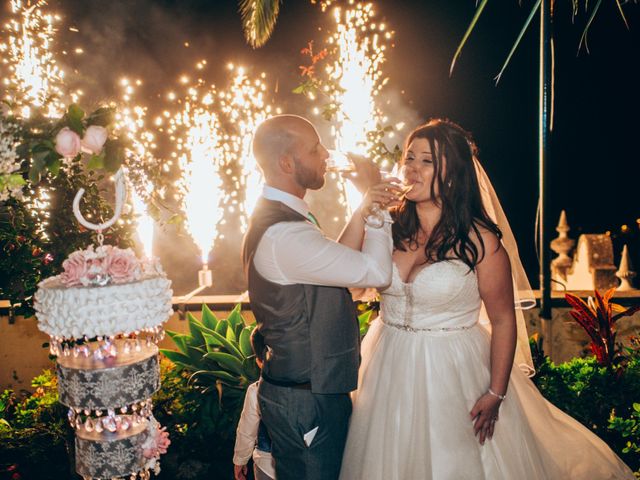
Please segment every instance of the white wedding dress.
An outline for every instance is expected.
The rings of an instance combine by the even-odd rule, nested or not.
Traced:
[[[394,264],[392,285],[382,293],[381,317],[374,321],[362,344],[362,362],[340,480],[574,480],[635,479],[630,469],[592,432],[545,400],[531,381],[517,368],[513,368],[506,400],[502,404],[494,436],[482,446],[474,435],[469,413],[478,398],[486,392],[490,382],[490,333],[478,323],[481,304],[476,277],[462,261],[454,260],[428,265],[421,270],[412,283],[403,283]]]

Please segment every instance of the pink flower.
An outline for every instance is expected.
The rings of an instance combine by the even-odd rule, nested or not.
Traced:
[[[64,270],[60,277],[63,284],[68,287],[74,286],[82,283],[82,278],[86,277],[89,267],[85,258],[84,251],[75,251],[62,264]]]
[[[114,283],[125,283],[137,280],[140,278],[141,274],[140,263],[139,261],[131,249],[122,250],[122,249],[114,248],[109,254],[107,258],[107,272]]]
[[[81,146],[81,140],[78,134],[67,127],[63,127],[58,133],[55,139],[55,151],[66,158],[73,158],[80,152]]]
[[[107,131],[104,127],[96,125],[91,125],[86,130],[84,136],[81,141],[82,150],[87,153],[90,153],[98,155],[101,151],[107,139],[108,135]]]
[[[168,432],[166,432],[166,427],[160,428],[156,421],[155,424],[151,426],[152,430],[147,440],[143,444],[143,456],[148,459],[157,458],[162,454],[166,453],[168,448],[171,443]]]

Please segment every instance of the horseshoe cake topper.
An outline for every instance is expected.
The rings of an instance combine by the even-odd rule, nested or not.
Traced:
[[[74,215],[80,224],[87,228],[87,229],[97,231],[100,238],[102,231],[109,228],[117,221],[121,214],[126,198],[126,188],[124,172],[121,167],[114,176],[115,186],[115,203],[114,214],[112,218],[101,224],[96,224],[86,220],[80,210],[80,202],[85,192],[85,188],[81,188],[76,194],[73,203],[73,211]]]

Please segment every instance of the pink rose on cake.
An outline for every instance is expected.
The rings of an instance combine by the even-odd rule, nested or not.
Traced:
[[[140,262],[131,249],[121,249],[115,248],[110,251],[108,257],[107,272],[111,279],[115,283],[125,283],[135,281],[140,279],[142,272],[140,266]]]
[[[82,283],[81,279],[87,276],[88,267],[84,251],[79,250],[74,252],[63,262],[62,266],[64,270],[60,277],[63,284],[68,287],[71,287]]]
[[[144,272],[140,261],[131,249],[122,249],[109,245],[95,246],[91,245],[87,249],[74,252],[63,263],[63,272],[60,277],[63,284],[68,287],[79,285],[87,286],[96,285],[103,286],[111,283],[120,284],[140,280]]]

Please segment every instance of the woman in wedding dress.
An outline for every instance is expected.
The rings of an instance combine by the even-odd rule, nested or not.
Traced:
[[[518,365],[532,370],[522,312],[513,307],[532,303],[513,237],[486,174],[476,159],[475,147],[469,135],[456,124],[443,120],[433,120],[409,134],[402,159],[403,184],[409,189],[400,204],[392,209],[394,243],[392,284],[381,293],[381,315],[372,324],[362,344],[362,363],[340,478],[344,480],[502,480],[577,480],[634,479],[631,470],[592,432],[545,400]],[[362,243],[362,226],[352,221],[339,240],[357,249]],[[486,311],[490,325],[481,325],[481,311]]]

